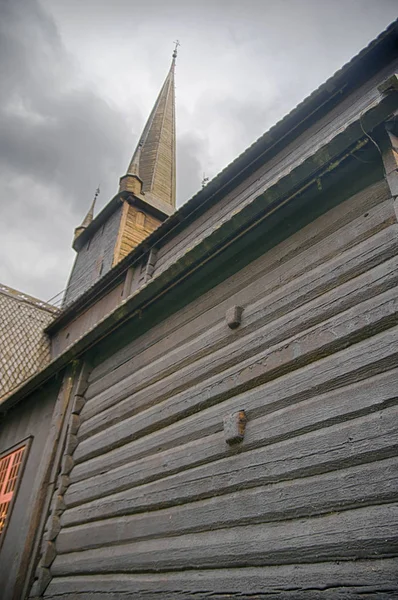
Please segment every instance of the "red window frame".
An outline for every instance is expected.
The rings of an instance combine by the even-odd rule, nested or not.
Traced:
[[[14,450],[0,457],[0,537],[5,528],[10,512],[11,503],[14,497],[21,474],[27,451],[27,442]]]

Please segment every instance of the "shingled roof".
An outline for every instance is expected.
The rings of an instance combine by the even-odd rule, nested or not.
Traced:
[[[49,340],[44,330],[58,313],[58,309],[37,299],[4,285],[0,284],[0,399],[49,363],[51,358]]]

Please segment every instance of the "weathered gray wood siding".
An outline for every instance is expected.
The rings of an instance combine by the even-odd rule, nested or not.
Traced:
[[[96,231],[91,239],[81,249],[78,253],[68,282],[63,304],[66,306],[72,302],[94,284],[102,274],[104,274],[110,270],[113,264],[114,250],[119,230],[121,216],[122,210],[119,206],[100,229]]]
[[[33,395],[26,401],[19,404],[2,417],[0,424],[0,454],[6,453],[16,445],[23,441],[31,440],[23,471],[20,475],[20,484],[17,489],[7,527],[2,535],[0,553],[0,600],[10,600],[19,596],[14,596],[24,574],[20,572],[24,555],[24,549],[29,535],[33,535],[30,530],[34,503],[39,492],[40,479],[37,477],[42,461],[46,459],[44,451],[49,432],[59,384],[48,386],[46,392],[40,391]]]
[[[318,598],[358,597],[390,598],[397,589],[398,516],[397,413],[398,349],[398,225],[386,182],[379,182],[345,201],[94,368],[86,396],[71,475],[52,574],[45,597],[113,599],[124,597],[153,599],[249,597]],[[224,442],[223,417],[244,408],[248,418],[245,440],[234,448]],[[232,331],[225,323],[225,311],[232,305],[244,306],[242,326]]]

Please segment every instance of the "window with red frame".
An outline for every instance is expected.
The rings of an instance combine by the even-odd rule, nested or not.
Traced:
[[[26,446],[23,446],[0,459],[0,535],[4,528],[11,501],[15,491],[24,453]]]

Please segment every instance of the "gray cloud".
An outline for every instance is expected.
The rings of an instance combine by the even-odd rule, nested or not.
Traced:
[[[172,41],[178,36],[182,43],[178,59],[176,79],[178,172],[176,177],[179,206],[200,188],[203,172],[212,177],[374,37],[397,15],[394,0],[337,0],[333,2],[305,0],[205,0],[201,2],[146,0],[84,0],[1,0],[0,7],[0,236],[3,260],[0,269],[0,281],[46,299],[65,287],[74,254],[70,247],[73,230],[83,216],[97,186],[101,182],[100,208],[117,192],[118,179],[125,168],[169,66]]]
[[[177,181],[177,197],[189,199],[193,195],[200,189],[204,171],[206,171],[206,166],[205,162],[201,162],[201,158],[206,157],[206,143],[198,134],[190,133],[186,133],[178,137],[177,152],[177,170],[178,174]]]
[[[73,229],[82,217],[100,180],[104,196],[109,198],[115,191],[123,162],[127,162],[126,152],[129,138],[123,116],[81,78],[73,59],[65,50],[53,19],[34,1],[7,0],[0,5],[1,104],[0,109],[0,182],[1,204],[0,235],[7,254],[0,272],[3,281],[48,298],[64,287],[67,275],[64,265],[69,269],[73,256],[70,245]]]
[[[78,196],[87,194],[87,203],[101,172],[114,174],[116,181],[125,151],[123,145],[127,142],[126,125],[121,114],[111,106],[85,82],[79,80],[79,75],[72,60],[63,47],[54,23],[36,1],[7,0],[1,5],[3,13],[0,20],[0,48],[2,59],[3,102],[0,117],[2,140],[0,148],[0,164],[2,168],[29,175],[36,180],[57,185],[62,193],[68,195],[72,204],[77,202]]]

